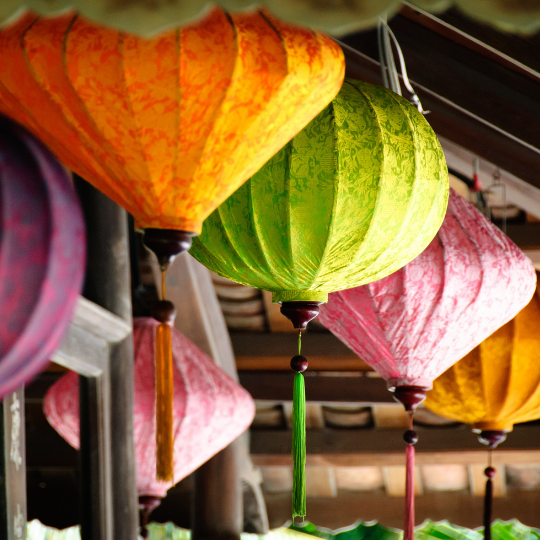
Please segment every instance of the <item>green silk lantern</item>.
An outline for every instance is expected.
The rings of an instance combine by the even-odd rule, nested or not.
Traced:
[[[355,287],[378,280],[400,269],[424,250],[438,231],[445,215],[448,197],[448,175],[443,153],[435,134],[423,116],[409,102],[387,89],[347,78],[337,98],[204,221],[201,235],[195,239],[190,253],[203,264],[218,274],[239,283],[273,292],[273,302],[282,304],[281,310],[300,331],[318,314],[319,305],[327,301],[329,292]],[[293,516],[305,516],[305,501],[303,497],[305,450],[301,451],[305,430],[302,411],[303,377],[298,374],[295,378],[293,408],[293,452],[295,459],[293,498]],[[307,361],[300,354],[292,359],[291,366],[299,373],[307,368]]]

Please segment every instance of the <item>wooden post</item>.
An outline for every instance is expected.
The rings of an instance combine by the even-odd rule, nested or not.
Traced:
[[[240,479],[238,457],[241,440],[236,440],[200,467],[195,473],[194,491],[192,498],[192,540],[239,540],[243,527],[243,513],[242,490]]]
[[[132,313],[131,308],[130,268],[127,215],[125,211],[93,187],[77,178],[77,186],[85,216],[88,234],[88,261],[84,296],[131,324]],[[110,345],[109,375],[110,379],[110,410],[104,412],[110,420],[110,430],[114,437],[111,453],[112,487],[112,507],[114,519],[114,538],[132,540],[137,539],[138,525],[138,505],[136,485],[136,471],[133,424],[133,349],[132,338],[130,334],[125,340]],[[91,445],[88,434],[81,429],[81,451],[84,445]]]
[[[0,455],[1,474],[0,481],[0,538],[8,540],[26,540],[26,473],[25,440],[24,393],[24,387],[6,396],[0,407],[1,411],[0,417],[2,440]]]

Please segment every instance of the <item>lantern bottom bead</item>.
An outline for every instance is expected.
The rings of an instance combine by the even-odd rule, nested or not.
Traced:
[[[306,329],[308,323],[319,315],[321,302],[301,301],[294,301],[292,302],[283,302],[280,309],[281,313],[291,321],[295,329]]]
[[[404,433],[403,437],[405,442],[409,445],[413,445],[417,443],[418,441],[418,436],[415,430],[408,430]]]
[[[479,442],[485,445],[490,449],[494,449],[501,443],[505,441],[507,437],[507,432],[503,430],[485,430],[478,433],[478,438]]]
[[[301,373],[307,370],[308,366],[308,361],[304,356],[300,355],[295,355],[291,360],[290,364],[292,369],[297,372]]]
[[[418,405],[424,401],[426,397],[427,388],[416,386],[400,386],[395,388],[394,393],[394,399],[402,403],[406,411],[415,411]]]
[[[495,477],[496,473],[496,469],[490,466],[491,467],[487,467],[484,471],[485,476],[488,478],[492,479]]]
[[[178,254],[191,248],[193,236],[196,236],[196,233],[188,231],[169,229],[147,228],[144,233],[144,243],[157,257],[159,263],[162,270],[165,270]]]
[[[172,323],[176,317],[176,310],[174,305],[171,301],[165,300],[159,300],[153,304],[152,309],[152,317],[156,320],[161,323]]]

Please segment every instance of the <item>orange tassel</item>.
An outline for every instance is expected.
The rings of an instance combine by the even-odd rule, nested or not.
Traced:
[[[173,398],[174,394],[171,328],[167,322],[162,322],[157,328],[156,332],[155,365],[156,405],[156,464],[157,480],[169,482],[173,481],[174,473],[174,462],[173,452],[174,448],[173,429]]]

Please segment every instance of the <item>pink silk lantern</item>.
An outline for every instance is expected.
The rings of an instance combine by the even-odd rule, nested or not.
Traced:
[[[134,350],[135,358],[134,375],[135,379],[134,428],[137,469],[137,487],[141,503],[163,498],[170,487],[187,476],[214,455],[227,446],[249,427],[254,416],[254,403],[249,393],[234,381],[197,347],[177,330],[172,329],[172,337],[174,392],[174,482],[156,481],[156,441],[154,359],[154,351],[157,321],[152,318],[139,318],[134,320]],[[76,373],[70,372],[57,381],[48,391],[44,400],[44,412],[50,424],[70,445],[79,449],[79,406],[78,377]]]
[[[78,199],[65,170],[42,144],[23,128],[0,116],[0,399],[27,382],[47,365],[52,354],[60,345],[72,317],[83,282],[86,248],[85,227]]]
[[[418,435],[412,430],[412,414],[436,378],[514,316],[527,305],[535,290],[536,276],[532,263],[514,243],[464,199],[451,190],[447,213],[441,229],[425,251],[399,271],[379,281],[364,286],[330,294],[329,302],[321,307],[320,320],[333,333],[385,378],[389,387],[410,413],[410,426],[404,437],[407,444],[407,474],[405,540],[413,539],[414,515],[413,483],[414,447]]]

